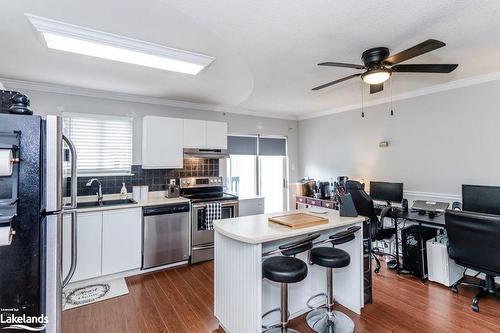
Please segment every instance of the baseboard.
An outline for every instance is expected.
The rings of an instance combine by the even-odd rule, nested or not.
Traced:
[[[157,271],[176,267],[181,266],[188,265],[189,263],[188,261],[176,262],[178,263],[169,264],[152,268],[143,270],[139,268],[127,271],[117,273],[108,275],[105,275],[84,280],[72,281],[70,283],[91,282],[96,282],[107,281],[120,278],[124,278],[132,276],[144,274]]]

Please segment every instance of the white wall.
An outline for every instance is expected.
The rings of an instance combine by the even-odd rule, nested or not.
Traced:
[[[62,111],[131,116],[134,118],[133,164],[141,164],[142,116],[149,115],[218,121],[228,122],[228,133],[241,134],[255,134],[288,136],[289,169],[290,179],[295,180],[297,176],[298,136],[298,121],[272,118],[250,116],[237,114],[195,110],[157,105],[83,96],[67,94],[53,93],[38,91],[22,90],[31,98],[31,107],[37,115],[60,115]]]
[[[482,84],[394,102],[394,116],[390,117],[390,108],[387,104],[365,108],[365,118],[361,118],[361,110],[351,111],[305,120],[299,122],[299,177],[308,176],[326,180],[339,175],[346,175],[352,178],[362,178],[367,182],[371,180],[394,181],[404,182],[405,191],[428,192],[460,196],[462,183],[500,185],[500,80]],[[379,148],[378,143],[386,140],[390,142],[389,148]]]

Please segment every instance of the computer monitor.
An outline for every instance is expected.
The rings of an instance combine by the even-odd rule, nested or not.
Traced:
[[[370,195],[374,201],[375,200],[388,202],[401,203],[403,200],[403,183],[394,183],[388,182],[370,181]]]
[[[475,212],[491,214],[500,215],[500,187],[496,186],[470,185],[462,184],[462,209],[466,211],[471,211]]]

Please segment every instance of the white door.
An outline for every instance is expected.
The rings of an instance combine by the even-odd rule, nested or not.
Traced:
[[[142,221],[142,213],[141,208],[134,208],[130,209],[126,209],[106,211],[103,212],[102,251],[102,274],[106,275],[129,270],[140,268],[141,264],[141,243]]]
[[[93,278],[101,275],[101,260],[102,212],[93,212],[91,213],[78,213],[77,228],[77,262],[76,269],[71,282]],[[71,219],[70,215],[64,215],[63,220],[63,276],[66,276],[69,270],[71,261]]]
[[[222,122],[206,121],[206,147],[216,149],[227,149],[227,123]]]
[[[206,145],[206,121],[197,120],[189,119],[184,119],[183,123],[184,125],[184,142],[183,144],[185,148],[204,148]]]
[[[286,211],[288,209],[287,188],[286,157],[284,156],[259,156],[259,161],[260,169],[259,167],[260,183],[260,195],[265,198],[265,213]]]
[[[151,116],[144,116],[143,121],[142,159],[142,167],[147,169],[162,168],[183,168],[183,119]]]

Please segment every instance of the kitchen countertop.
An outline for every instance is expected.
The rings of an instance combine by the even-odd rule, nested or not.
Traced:
[[[168,198],[164,197],[166,191],[159,191],[155,192],[149,192],[148,200],[141,201],[137,203],[124,204],[118,205],[103,206],[80,208],[77,209],[77,212],[88,212],[103,211],[121,209],[133,208],[137,208],[160,205],[166,204],[170,204],[190,202],[190,200],[182,197],[174,198]],[[92,196],[83,196],[77,197],[77,202],[89,202],[96,201],[96,195]],[[120,199],[120,194],[112,194],[110,195],[104,195],[104,200],[111,200]],[[129,194],[128,198],[131,199],[131,195]]]
[[[364,216],[352,217],[340,217],[338,210],[330,210],[325,214],[315,214],[311,213],[311,209],[299,209],[301,210],[256,215],[225,219],[214,221],[214,229],[221,234],[232,239],[246,243],[252,244],[256,244],[288,238],[334,228],[356,224],[366,220]],[[321,217],[329,218],[329,223],[298,229],[294,229],[267,221],[269,217],[292,214],[302,212]]]

